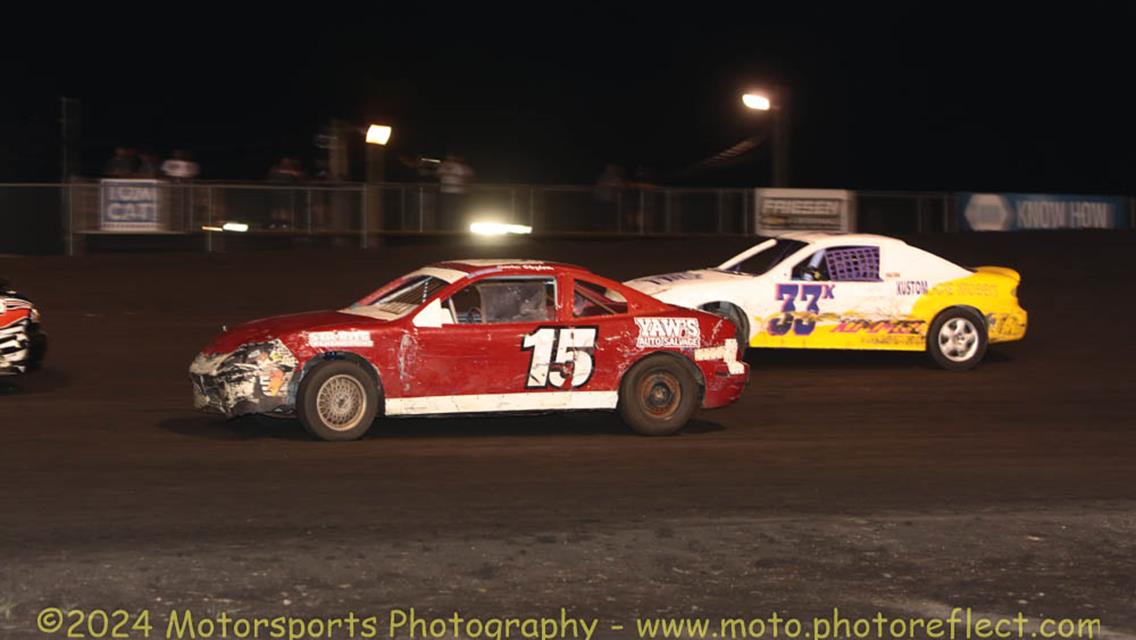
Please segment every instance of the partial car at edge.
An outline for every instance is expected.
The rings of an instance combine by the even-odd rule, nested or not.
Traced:
[[[0,279],[0,376],[23,374],[38,369],[45,355],[47,346],[47,336],[41,329],[40,312],[28,297],[9,289],[6,281]]]

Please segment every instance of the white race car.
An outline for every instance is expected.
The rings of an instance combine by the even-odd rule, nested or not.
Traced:
[[[666,303],[715,312],[732,320],[750,347],[778,348],[865,349],[926,351],[946,369],[960,370],[972,368],[983,358],[988,343],[1018,340],[1025,336],[1028,314],[1018,305],[1017,292],[1020,276],[1016,271],[1002,267],[965,268],[894,238],[864,234],[788,233],[762,242],[713,268],[637,278],[625,283]]]

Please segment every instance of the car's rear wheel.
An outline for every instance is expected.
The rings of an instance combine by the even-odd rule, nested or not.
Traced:
[[[378,412],[379,392],[372,378],[355,363],[342,360],[319,363],[302,380],[298,389],[297,410],[301,423],[313,435],[323,440],[333,441],[354,440],[364,436],[370,428]]]
[[[955,307],[941,312],[934,320],[927,335],[927,349],[934,361],[944,369],[958,371],[973,369],[984,357],[988,343],[985,322],[979,314],[969,308]]]
[[[674,357],[660,354],[648,357],[635,364],[624,376],[621,382],[618,404],[618,411],[623,420],[635,431],[642,435],[656,436],[673,434],[685,426],[700,404],[700,386],[688,366]]]

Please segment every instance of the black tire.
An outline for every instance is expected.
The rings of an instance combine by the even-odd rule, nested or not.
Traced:
[[[617,409],[624,422],[639,434],[651,436],[670,435],[680,430],[690,419],[701,403],[701,388],[689,366],[672,356],[657,354],[647,357],[633,365],[621,381]]]
[[[961,307],[952,307],[941,312],[933,321],[926,337],[927,350],[934,362],[942,368],[953,371],[963,371],[973,369],[984,357],[988,344],[986,325],[984,318],[972,309]]]
[[[299,384],[296,410],[301,423],[309,433],[318,438],[327,441],[358,440],[369,431],[377,414],[380,398],[379,391],[375,382],[358,364],[344,360],[332,360],[315,365]],[[320,406],[322,392],[324,405]]]

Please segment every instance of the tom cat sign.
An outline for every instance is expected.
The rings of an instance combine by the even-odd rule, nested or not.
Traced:
[[[959,193],[957,201],[960,213],[960,228],[973,231],[1001,231],[1051,229],[1109,229],[1128,228],[1128,199],[1119,197],[1007,193]]]
[[[105,231],[132,232],[151,232],[161,230],[159,215],[159,180],[105,179],[101,181],[101,221],[100,228]]]

